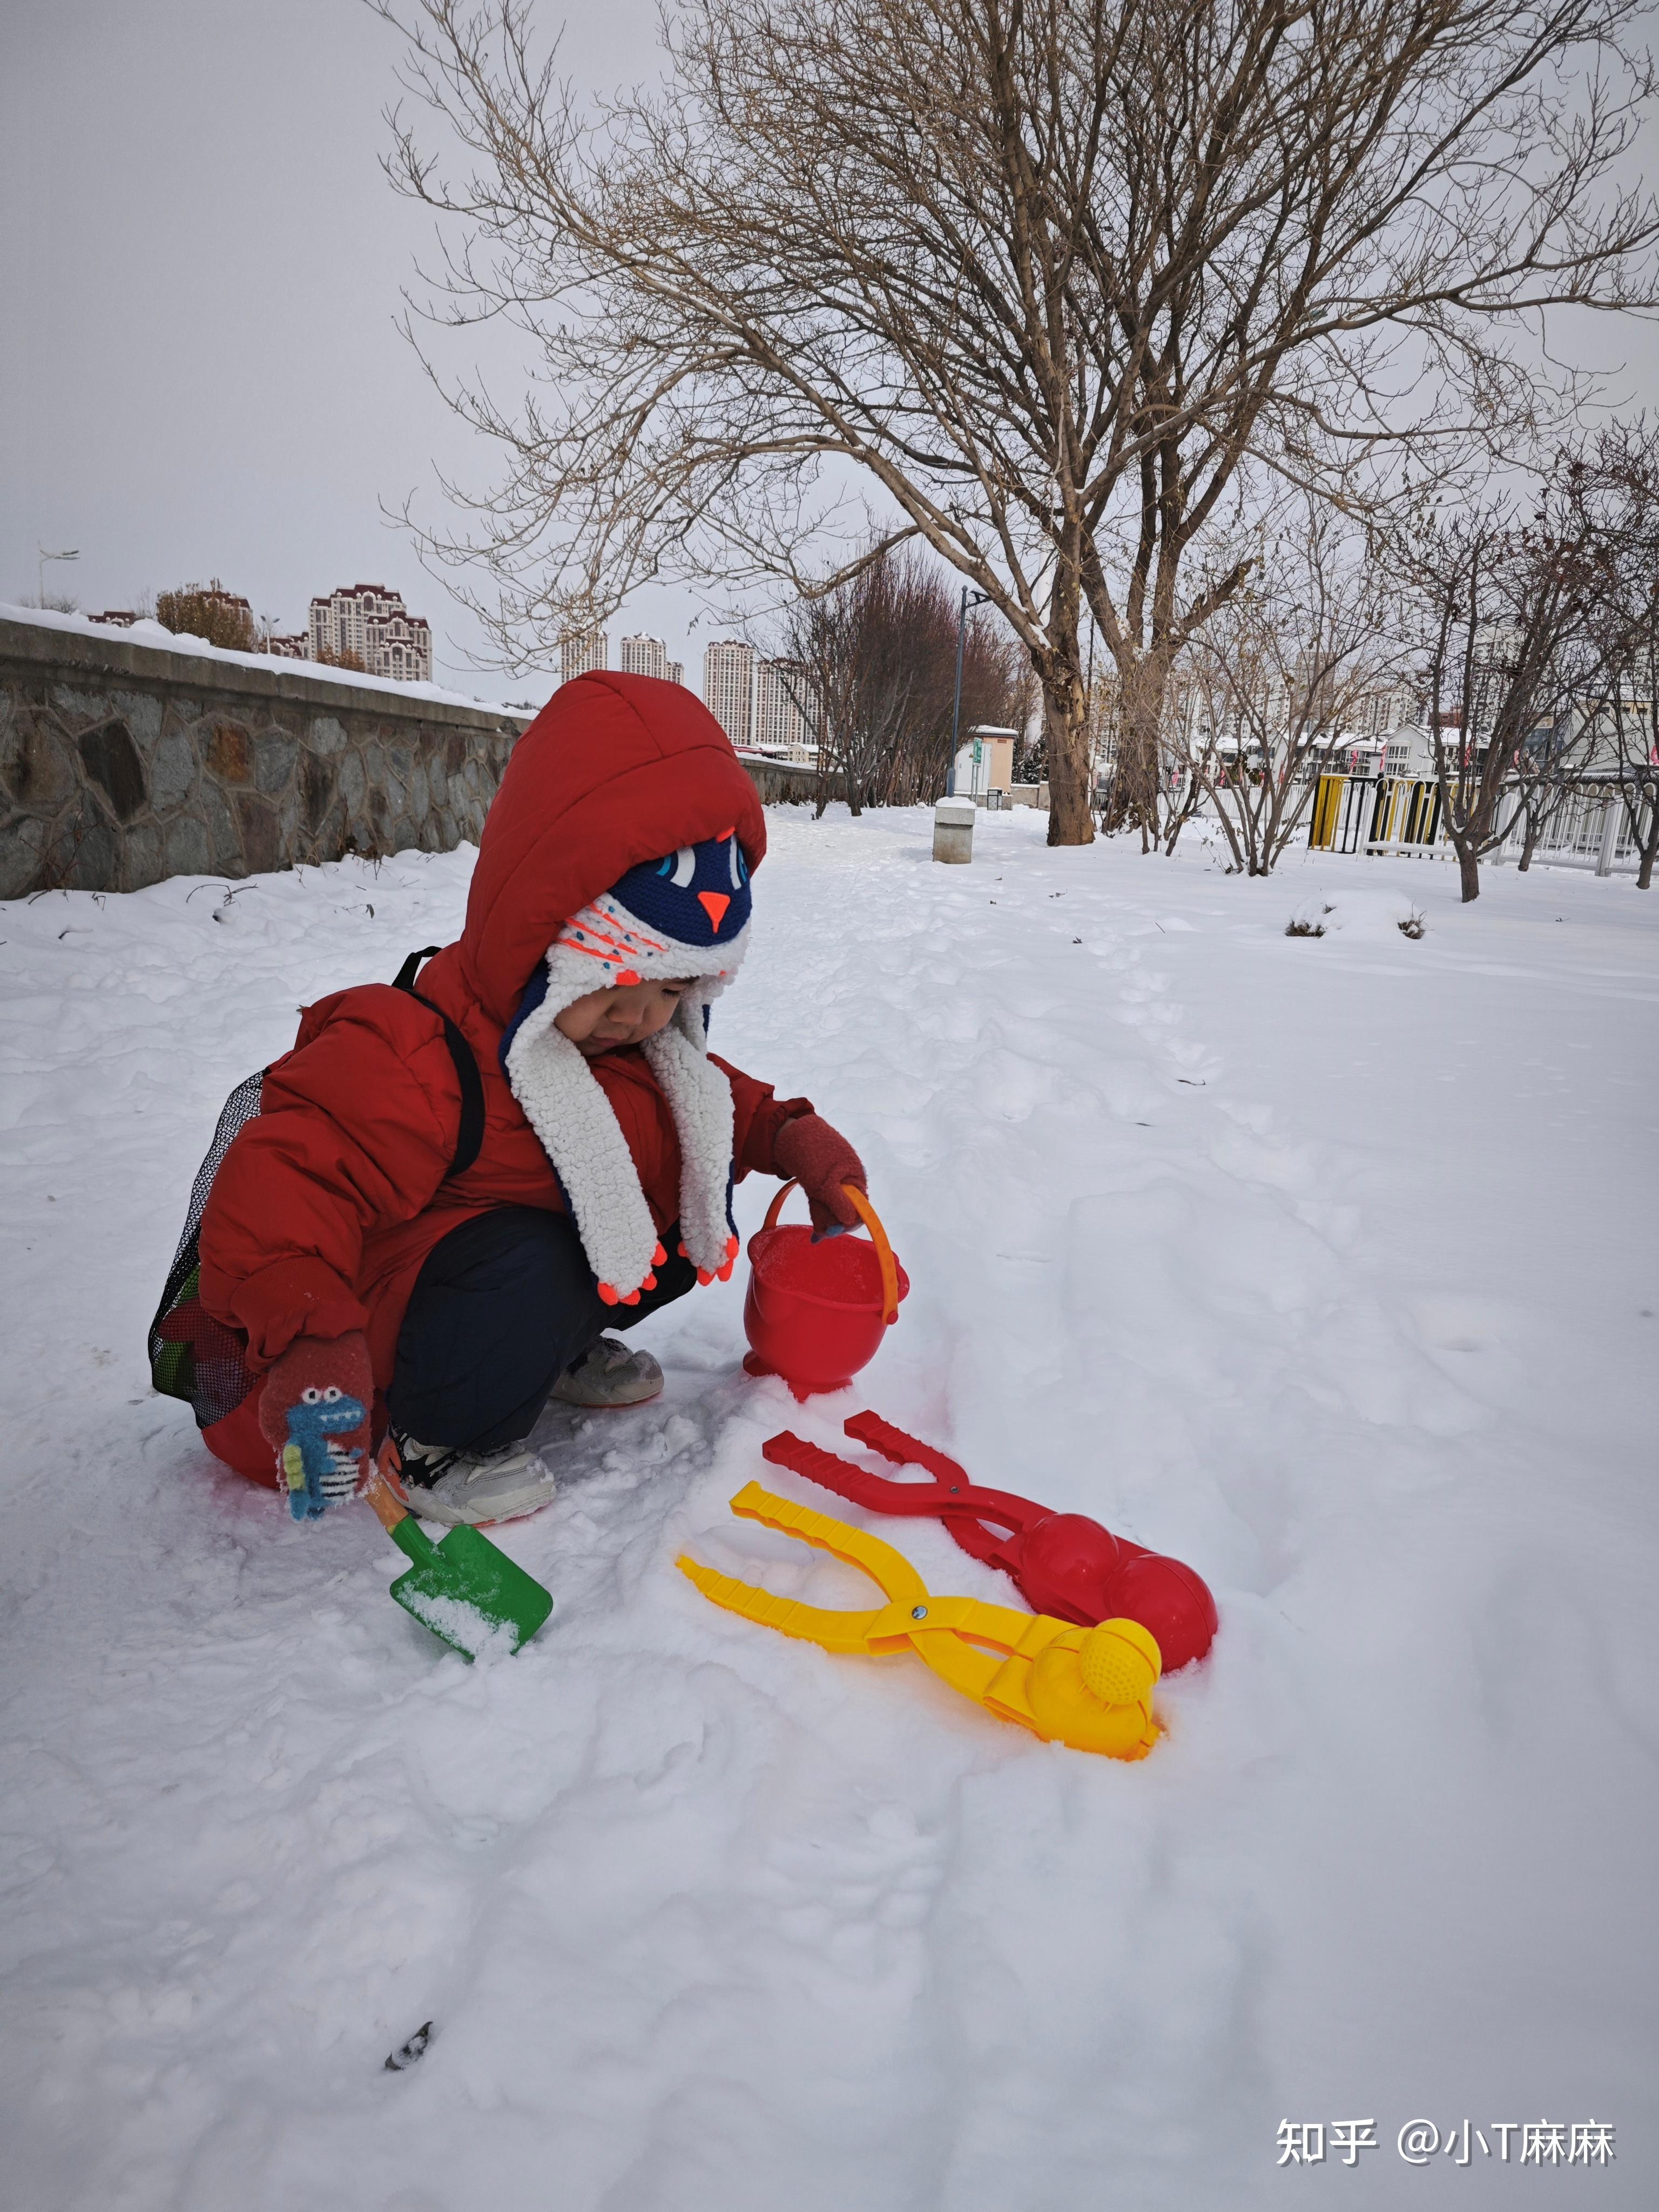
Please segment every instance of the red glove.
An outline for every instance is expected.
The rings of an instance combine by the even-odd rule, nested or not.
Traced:
[[[365,1337],[356,1330],[337,1339],[299,1337],[267,1371],[258,1403],[258,1425],[274,1452],[295,1520],[311,1519],[354,1493],[370,1446],[374,1382]]]
[[[821,1231],[834,1225],[856,1227],[860,1218],[841,1187],[850,1182],[862,1192],[867,1189],[866,1174],[860,1159],[847,1139],[816,1113],[808,1113],[785,1122],[773,1141],[774,1169],[783,1179],[798,1179],[808,1200],[814,1227]]]

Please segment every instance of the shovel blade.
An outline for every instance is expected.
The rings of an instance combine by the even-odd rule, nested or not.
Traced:
[[[391,1585],[391,1595],[428,1628],[471,1662],[502,1627],[509,1631],[515,1652],[537,1632],[553,1610],[552,1595],[471,1526],[457,1526],[436,1546],[424,1545],[422,1557]]]

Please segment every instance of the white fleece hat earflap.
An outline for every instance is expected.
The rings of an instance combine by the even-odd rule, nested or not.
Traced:
[[[734,1115],[729,1082],[707,1059],[708,1009],[738,969],[747,947],[751,902],[747,866],[734,832],[635,867],[564,924],[501,1041],[501,1062],[511,1087],[555,1170],[605,1302],[635,1304],[665,1255],[621,1127],[586,1057],[553,1025],[560,1012],[593,990],[651,981],[692,980],[669,1025],[640,1047],[674,1117],[682,1157],[679,1222],[682,1247],[703,1279],[728,1274],[738,1246],[730,1212]]]

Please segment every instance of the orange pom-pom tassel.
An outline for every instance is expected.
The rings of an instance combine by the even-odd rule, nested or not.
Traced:
[[[678,1252],[679,1257],[690,1257],[687,1247],[683,1240],[678,1243]]]
[[[640,1291],[636,1289],[622,1298],[621,1303],[630,1307],[638,1305],[640,1302]]]
[[[718,1279],[724,1281],[730,1280],[733,1273],[734,1261],[729,1258],[718,1271]]]
[[[734,1259],[739,1249],[739,1240],[734,1233],[728,1237],[725,1249],[729,1258]]]
[[[659,1242],[655,1244],[652,1256],[653,1267],[666,1263],[667,1254],[663,1245]]]
[[[598,1293],[604,1304],[614,1305],[619,1303],[619,1294],[612,1285],[601,1281],[598,1285]]]
[[[653,1272],[647,1274],[644,1279],[641,1287],[645,1291],[653,1291],[659,1285],[656,1275]]]
[[[699,1267],[696,1272],[699,1285],[706,1286],[714,1279],[710,1272]]]

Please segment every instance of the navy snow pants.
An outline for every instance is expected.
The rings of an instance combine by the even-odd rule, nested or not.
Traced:
[[[678,1253],[678,1224],[662,1232],[669,1259],[655,1269],[657,1285],[632,1307],[604,1304],[570,1216],[532,1207],[503,1207],[476,1216],[444,1236],[422,1266],[400,1331],[386,1407],[395,1429],[427,1444],[488,1451],[528,1436],[558,1378],[608,1329],[624,1329],[695,1287],[696,1268]]]

